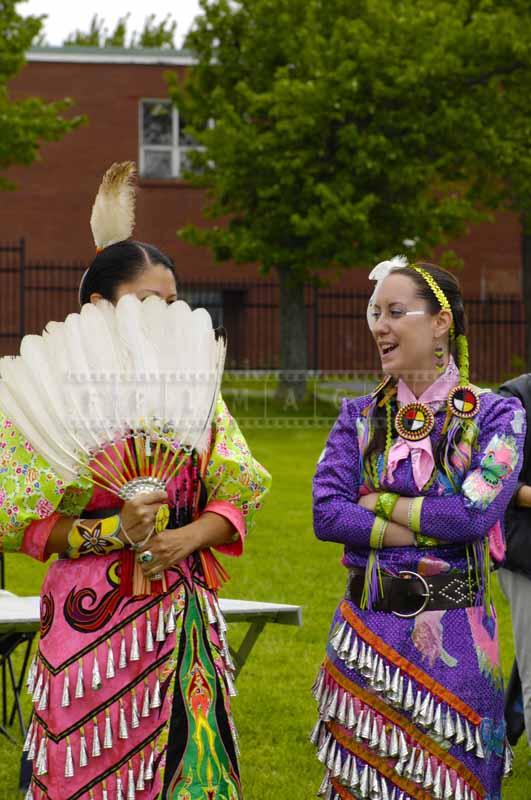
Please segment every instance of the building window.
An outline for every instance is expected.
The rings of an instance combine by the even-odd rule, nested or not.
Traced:
[[[182,177],[184,171],[190,170],[190,151],[200,149],[198,144],[187,131],[186,122],[178,110],[169,100],[149,99],[140,100],[139,117],[140,165],[140,173],[142,177],[150,179],[169,179]]]

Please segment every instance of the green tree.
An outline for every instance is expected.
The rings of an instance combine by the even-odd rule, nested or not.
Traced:
[[[334,277],[346,268],[369,265],[404,248],[404,241],[415,241],[414,256],[428,255],[433,247],[464,231],[469,222],[482,219],[505,199],[499,173],[492,161],[503,122],[487,128],[492,100],[518,82],[522,99],[530,87],[529,18],[527,1],[495,2],[488,0],[296,0],[201,0],[203,15],[198,17],[186,43],[199,58],[184,87],[176,76],[170,77],[170,93],[204,150],[194,154],[198,174],[189,179],[208,190],[207,214],[214,220],[210,228],[188,227],[180,233],[188,241],[211,248],[217,259],[259,263],[264,273],[277,272],[281,289],[281,369],[305,368],[307,360],[304,284]]]
[[[82,123],[82,117],[67,118],[63,115],[70,105],[69,100],[47,103],[38,98],[31,98],[15,101],[10,98],[7,84],[21,69],[25,62],[25,54],[42,30],[43,18],[34,16],[22,17],[17,11],[17,0],[0,0],[0,189],[14,188],[12,183],[1,173],[11,166],[18,164],[30,164],[38,157],[40,144],[45,141],[56,141]]]
[[[159,22],[156,18],[156,14],[147,15],[141,32],[133,31],[128,37],[129,13],[118,19],[113,30],[109,32],[103,19],[94,14],[88,31],[77,30],[68,36],[64,42],[64,46],[86,46],[103,48],[108,47],[115,47],[171,49],[175,48],[175,37],[178,23],[168,15]]]

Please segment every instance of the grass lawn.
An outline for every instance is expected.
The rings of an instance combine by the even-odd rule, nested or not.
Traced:
[[[323,429],[252,429],[246,434],[255,454],[274,474],[274,486],[247,546],[246,556],[238,562],[227,563],[233,578],[225,589],[226,596],[300,604],[303,609],[304,625],[301,629],[271,625],[265,628],[238,680],[239,695],[234,701],[234,710],[241,737],[242,766],[246,800],[309,800],[314,797],[322,776],[322,768],[315,758],[308,736],[315,719],[315,710],[310,688],[322,656],[331,615],[344,589],[345,573],[339,563],[341,547],[319,542],[313,536],[311,526],[311,480],[317,458],[323,446],[327,431]],[[7,558],[7,587],[20,594],[37,594],[44,570],[40,565],[22,556],[14,555]],[[17,798],[19,750],[0,736],[0,800]],[[527,765],[529,755],[527,744],[521,740],[516,752],[515,774],[505,785],[504,798],[511,800],[530,800],[531,770]],[[513,649],[507,603],[496,590],[496,600],[501,623],[502,659],[506,677],[512,663]],[[232,625],[230,639],[236,645],[243,636],[245,626]]]

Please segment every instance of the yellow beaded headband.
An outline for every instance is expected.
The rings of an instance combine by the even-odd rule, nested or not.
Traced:
[[[455,340],[457,363],[459,371],[461,384],[469,384],[469,355],[468,342],[466,337],[463,333],[455,337],[455,327],[452,314],[452,322],[450,330],[450,338]],[[408,266],[422,276],[434,294],[442,309],[452,312],[451,306],[444,292],[431,274],[421,267],[413,263]]]

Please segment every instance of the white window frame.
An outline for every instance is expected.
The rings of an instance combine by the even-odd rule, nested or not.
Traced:
[[[153,178],[153,180],[167,180],[182,179],[181,168],[181,152],[184,153],[195,150],[205,150],[199,145],[195,146],[179,146],[179,138],[180,118],[178,109],[166,98],[158,98],[144,97],[139,100],[138,113],[139,149],[139,161],[140,177],[150,181],[150,176],[144,176],[145,162],[144,150],[151,150],[165,152],[171,151],[171,175],[163,178]],[[171,145],[144,144],[143,139],[144,128],[143,123],[144,103],[160,103],[171,106],[172,116],[172,141]]]

